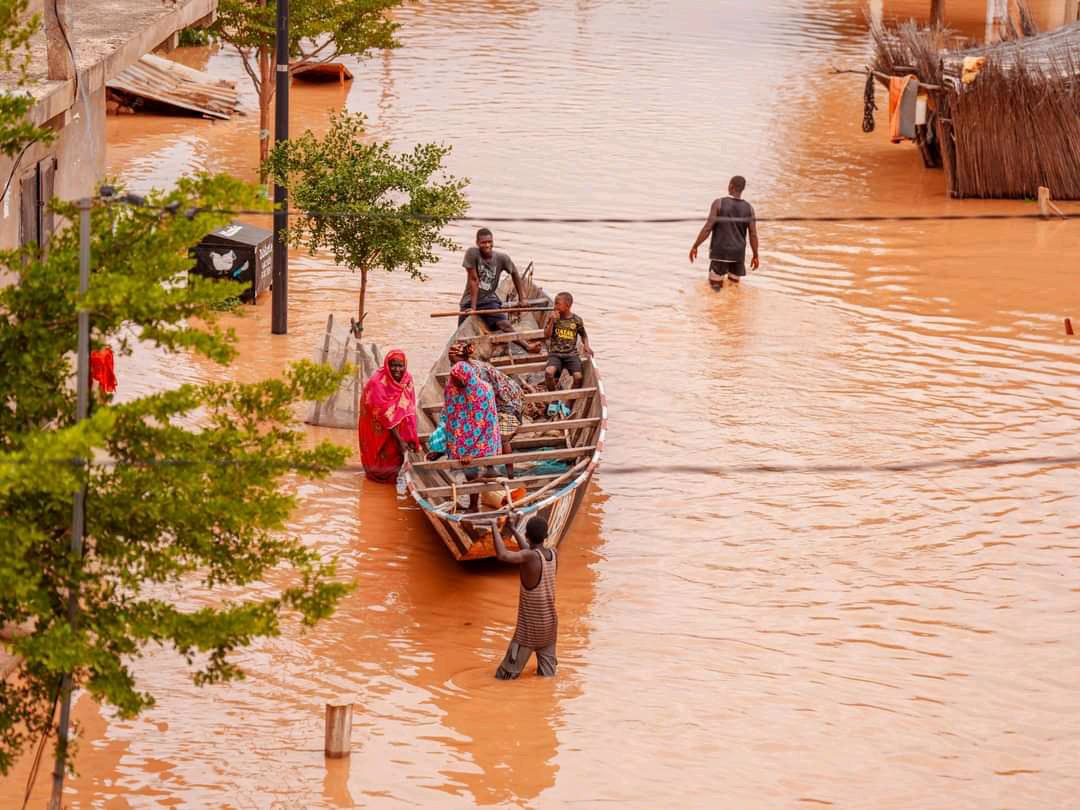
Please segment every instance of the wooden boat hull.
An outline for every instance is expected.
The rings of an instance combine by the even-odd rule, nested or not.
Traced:
[[[522,486],[527,493],[514,507],[526,516],[541,516],[547,520],[549,529],[548,547],[560,545],[583,501],[602,454],[607,422],[607,404],[597,362],[583,358],[584,379],[581,388],[553,394],[540,391],[526,395],[528,400],[542,402],[561,399],[574,405],[571,417],[566,422],[538,420],[524,425],[514,443],[515,458],[508,458],[515,466],[516,477],[507,483],[472,484],[488,492]],[[476,560],[496,555],[490,532],[469,528],[467,512],[458,506],[459,490],[470,490],[455,462],[426,463],[421,454],[414,454],[404,469],[408,491],[451,554],[458,560]],[[418,420],[422,437],[429,434],[437,425],[449,363],[444,350],[418,394]],[[536,476],[522,473],[518,459],[529,460],[553,455],[564,457],[570,466],[565,472]],[[538,355],[523,359],[495,361],[503,370],[520,369],[514,376],[531,384],[543,377],[543,360]],[[456,330],[446,347],[459,340],[476,340],[488,334],[477,318],[470,318]],[[523,315],[517,330],[535,336],[540,325],[536,315]],[[527,277],[526,293],[531,300],[550,299]],[[531,447],[555,444],[555,448],[530,452]],[[504,301],[511,289],[502,289]],[[502,338],[495,333],[496,343]]]

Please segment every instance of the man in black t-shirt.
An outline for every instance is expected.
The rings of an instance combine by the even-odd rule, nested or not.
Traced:
[[[467,249],[462,265],[467,273],[467,284],[460,302],[461,311],[494,310],[493,314],[480,316],[488,328],[493,331],[514,332],[515,328],[506,314],[496,312],[504,305],[497,292],[504,273],[510,274],[517,294],[519,306],[524,306],[527,300],[522,279],[515,265],[506,253],[495,251],[492,231],[482,227],[477,233],[476,246]],[[514,341],[528,352],[534,348],[522,341]],[[464,315],[459,317],[459,326],[470,316]]]
[[[760,265],[754,208],[741,197],[747,181],[742,176],[734,176],[729,183],[729,196],[714,200],[710,207],[708,217],[689,253],[691,264],[696,260],[698,248],[706,239],[711,237],[709,279],[715,288],[722,288],[725,278],[737,283],[741,277],[746,275],[745,256],[748,238],[752,252],[751,269],[756,270]]]

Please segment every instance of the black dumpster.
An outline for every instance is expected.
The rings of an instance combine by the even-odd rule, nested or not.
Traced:
[[[191,272],[200,276],[216,279],[228,279],[247,283],[248,287],[241,295],[241,300],[253,304],[260,293],[270,289],[272,276],[272,231],[241,223],[234,222],[206,236],[191,252],[197,263]]]

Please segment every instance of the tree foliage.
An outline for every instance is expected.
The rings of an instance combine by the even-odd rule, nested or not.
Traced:
[[[29,40],[40,24],[40,15],[26,16],[29,0],[0,0],[0,72],[14,73],[16,86],[23,87],[27,84],[27,70],[30,63]],[[26,118],[35,103],[33,98],[28,92],[0,92],[0,153],[13,159],[28,145],[34,142],[50,142],[55,135],[51,130],[34,125]],[[0,193],[4,190],[0,184]]]
[[[281,378],[253,384],[226,382],[181,386],[117,404],[101,403],[82,423],[74,423],[73,368],[79,306],[90,310],[94,348],[110,344],[119,352],[121,391],[125,380],[124,360],[138,340],[167,352],[190,351],[224,364],[235,356],[234,337],[216,319],[215,308],[238,293],[239,284],[187,277],[189,246],[227,221],[224,216],[195,210],[263,205],[252,188],[225,176],[182,178],[173,191],[149,195],[145,209],[97,202],[92,212],[92,277],[85,299],[78,294],[78,227],[66,227],[53,235],[47,257],[41,260],[33,248],[0,253],[0,266],[17,273],[18,282],[0,290],[0,624],[25,629],[7,646],[22,659],[17,674],[0,683],[0,773],[7,772],[27,741],[49,727],[51,702],[62,673],[74,672],[74,683],[127,718],[153,704],[153,697],[138,686],[131,664],[148,644],[171,648],[188,662],[197,683],[216,683],[242,676],[231,654],[259,637],[276,635],[288,615],[310,624],[328,615],[350,585],[337,581],[333,563],[282,531],[295,499],[280,489],[282,477],[294,468],[319,478],[343,462],[346,451],[327,442],[313,446],[292,425],[297,401],[323,398],[336,389],[341,376],[308,362],[295,365]],[[69,551],[73,492],[86,486],[87,520],[84,556],[77,560]],[[68,620],[67,596],[76,586],[80,595],[78,621]],[[54,201],[55,210],[68,222],[79,222],[74,206]],[[256,593],[243,587],[270,579]],[[71,462],[78,458],[95,458],[91,466]]]
[[[394,35],[399,26],[388,14],[404,0],[289,0],[290,74],[315,64],[329,62],[344,54],[362,58],[372,51],[399,47]],[[219,0],[217,19],[210,29],[212,35],[235,47],[259,97],[260,105],[260,162],[265,160],[269,146],[269,109],[275,93],[276,0]]]
[[[389,143],[366,138],[363,114],[334,113],[330,128],[323,138],[317,138],[310,130],[298,139],[275,145],[266,164],[275,182],[288,187],[293,206],[308,213],[295,218],[289,234],[290,241],[307,247],[310,251],[329,250],[336,261],[362,273],[359,318],[363,320],[368,271],[377,268],[392,271],[400,269],[423,281],[423,266],[439,261],[434,248],[457,249],[455,242],[441,233],[448,223],[469,209],[464,193],[468,181],[445,174],[443,163],[451,148],[433,143],[416,145],[410,152],[394,153]],[[325,217],[321,211],[333,212]]]

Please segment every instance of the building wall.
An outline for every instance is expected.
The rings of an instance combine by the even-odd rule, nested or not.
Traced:
[[[47,146],[35,144],[23,156],[14,174],[8,191],[0,205],[0,250],[18,247],[22,217],[21,179],[35,170],[38,163],[51,157],[56,159],[54,194],[65,201],[92,195],[105,170],[106,144],[105,115],[105,88],[100,86],[96,91],[81,97],[73,107],[50,123],[57,132],[57,138]],[[0,157],[0,191],[11,173],[14,161]]]

